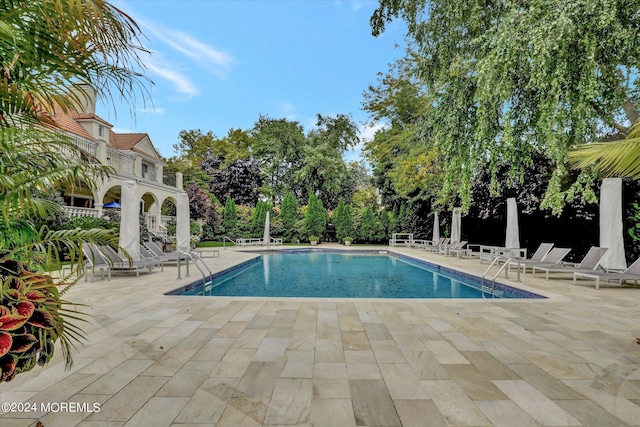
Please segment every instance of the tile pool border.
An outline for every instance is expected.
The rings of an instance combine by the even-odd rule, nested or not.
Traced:
[[[408,255],[384,249],[374,249],[304,248],[294,248],[290,249],[254,250],[242,252],[260,255],[279,253],[311,253],[315,252],[326,253],[343,253],[368,255],[379,254],[383,254],[403,260],[408,261],[456,276],[477,281],[481,281],[481,277],[427,261],[412,257]],[[501,283],[496,281],[495,290],[511,293],[512,298],[498,298],[502,300],[527,299],[548,299],[548,297]],[[213,274],[210,279],[214,280],[253,263],[259,262],[260,257],[255,257]],[[191,283],[165,293],[163,295],[174,296],[194,296],[183,294],[203,285],[202,280],[200,279]],[[434,300],[439,299],[443,298],[434,298]]]

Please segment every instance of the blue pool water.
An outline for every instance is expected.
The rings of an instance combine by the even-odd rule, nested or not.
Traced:
[[[204,286],[200,283],[169,293],[175,295],[289,297],[340,298],[484,298],[493,296],[481,292],[480,280],[476,277],[461,273],[432,264],[395,254],[377,253],[329,252],[313,250],[309,251],[284,251],[265,254],[237,268],[233,268],[215,276],[213,282]],[[540,298],[540,296],[505,286],[496,284],[496,293],[500,298]]]

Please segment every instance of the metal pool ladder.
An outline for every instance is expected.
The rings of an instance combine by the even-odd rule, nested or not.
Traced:
[[[517,264],[517,275],[516,282],[520,282],[520,259],[513,257],[507,258],[503,255],[499,255],[494,259],[484,273],[482,277],[481,284],[481,290],[484,297],[484,293],[488,293],[492,296],[494,296],[495,287],[495,283],[496,279],[503,270],[505,270],[505,278],[509,279],[508,278],[508,268],[506,271],[505,269],[511,261],[515,261]],[[491,285],[485,285],[485,280],[487,275],[492,267],[500,260],[504,260],[504,264],[499,268],[497,272],[493,277],[491,281]]]
[[[184,253],[188,258],[192,260],[193,263],[202,275],[203,281],[203,288],[207,282],[207,277],[204,270],[206,269],[209,274],[209,281],[212,282],[212,278],[213,274],[204,262],[198,253],[194,252]]]

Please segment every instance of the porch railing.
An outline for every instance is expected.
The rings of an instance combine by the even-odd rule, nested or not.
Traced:
[[[81,217],[98,217],[98,210],[93,208],[88,208],[68,206],[63,206],[68,215],[72,216]]]

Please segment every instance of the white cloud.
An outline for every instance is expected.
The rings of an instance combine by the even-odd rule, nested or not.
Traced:
[[[186,32],[161,27],[143,20],[139,20],[140,25],[149,33],[152,34],[154,39],[158,40],[175,51],[195,62],[220,78],[225,78],[229,70],[235,61],[231,55],[221,50],[217,49],[198,40]]]
[[[151,106],[150,108],[140,108],[136,109],[136,112],[147,114],[157,114],[161,115],[165,112],[164,108]]]
[[[191,80],[185,75],[179,71],[168,67],[160,65],[156,66],[153,61],[147,61],[146,65],[149,70],[160,77],[165,79],[172,83],[177,91],[185,95],[190,99],[194,96],[199,94],[198,90]]]
[[[347,2],[350,4],[352,12],[357,12],[364,5],[364,1],[351,0]],[[342,8],[343,6],[343,1],[339,0],[335,0],[334,3],[337,7]]]
[[[136,133],[135,130],[131,129],[129,129],[113,127],[111,130],[116,133],[119,134]]]

